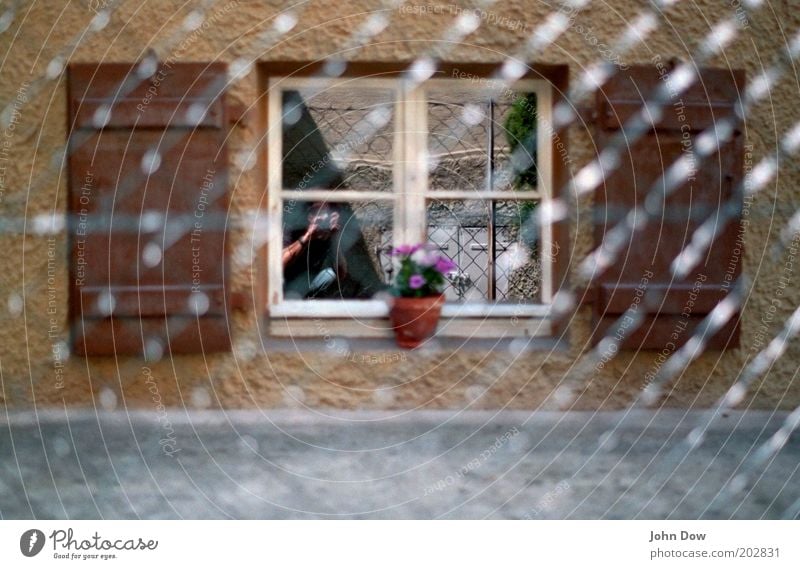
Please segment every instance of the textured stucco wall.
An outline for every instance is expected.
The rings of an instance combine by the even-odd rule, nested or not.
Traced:
[[[139,359],[67,359],[62,368],[53,362],[53,345],[67,338],[67,299],[66,232],[62,229],[52,238],[36,232],[36,216],[66,210],[66,187],[63,169],[46,169],[66,139],[66,84],[64,75],[38,85],[58,51],[86,28],[100,2],[41,1],[21,4],[10,27],[0,37],[0,97],[3,102],[26,98],[11,132],[5,131],[7,159],[0,204],[2,214],[27,220],[26,226],[0,233],[1,401],[12,406],[78,404],[152,406],[156,397],[168,405],[247,407],[296,405],[373,408],[461,407],[471,401],[479,408],[536,408],[563,379],[587,344],[590,312],[583,308],[571,326],[569,349],[512,355],[508,350],[462,349],[394,357],[378,354],[365,362],[358,353],[355,362],[323,351],[263,353],[255,313],[236,313],[234,321],[235,354],[169,358],[145,368]],[[381,4],[377,1],[317,1],[296,4],[299,24],[270,48],[256,47],[263,31],[289,3],[242,0],[212,4],[212,21],[182,53],[181,60],[230,60],[259,51],[261,60],[316,60],[345,49],[347,36]],[[794,164],[783,164],[777,183],[756,198],[747,230],[744,271],[755,283],[744,314],[742,349],[702,355],[675,384],[668,405],[708,404],[734,380],[756,343],[760,322],[771,304],[786,258],[771,254],[768,245],[800,201],[799,176]],[[548,3],[531,0],[504,0],[491,8],[481,27],[458,44],[440,42],[456,17],[447,4],[435,11],[391,10],[391,26],[372,40],[370,46],[346,52],[348,60],[408,60],[427,50],[453,61],[498,62],[514,51],[550,10]],[[169,53],[160,40],[178,30],[191,7],[175,0],[124,2],[103,30],[85,38],[69,56],[70,61],[134,61],[151,45],[162,58]],[[555,45],[529,59],[541,63],[569,64],[573,78],[599,56],[596,42],[610,43],[646,2],[616,0],[594,3]],[[634,53],[619,55],[622,63],[648,63],[653,55],[687,59],[716,20],[734,13],[739,1],[708,0],[679,3],[666,12],[667,22]],[[747,19],[736,40],[711,64],[746,68],[749,78],[771,62],[800,22],[800,14],[784,0],[774,0]],[[653,369],[655,353],[623,354],[586,382],[578,407],[623,406],[642,386],[646,372]],[[771,95],[747,118],[746,133],[752,164],[774,147],[780,134],[798,119],[796,77],[787,76],[773,87]],[[800,403],[800,383],[792,382],[800,352],[794,344],[768,375],[751,390],[754,406],[789,407]],[[260,177],[255,169],[244,172],[233,162],[233,214],[252,210],[261,200]],[[572,214],[574,258],[579,259],[591,248],[590,203],[584,200]],[[588,133],[575,126],[570,132],[570,155],[577,166],[593,156]],[[248,106],[258,99],[258,77],[255,70],[232,86],[231,96]],[[800,290],[793,281],[781,298],[769,335],[800,301]],[[260,135],[255,121],[235,131],[231,153],[248,148]],[[236,265],[237,289],[248,290],[252,273],[249,267]],[[244,237],[242,230],[233,230],[234,245]]]

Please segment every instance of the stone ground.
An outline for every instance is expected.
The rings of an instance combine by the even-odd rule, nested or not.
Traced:
[[[15,412],[0,417],[0,517],[7,519],[34,518],[519,518],[795,518],[800,508],[800,436],[794,434],[778,453],[754,468],[754,451],[779,427],[787,415],[762,412],[734,413],[716,420],[700,445],[687,455],[686,435],[706,417],[700,412],[677,411],[619,413],[425,412],[389,413],[291,411],[187,412],[175,409],[160,417],[148,412],[97,412],[90,410],[45,413]],[[720,491],[730,481],[747,482],[740,491]]]

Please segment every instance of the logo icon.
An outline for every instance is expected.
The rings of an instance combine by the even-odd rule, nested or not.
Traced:
[[[41,530],[35,529],[30,529],[23,533],[20,539],[20,549],[23,555],[27,557],[33,557],[40,553],[45,544],[45,535]]]

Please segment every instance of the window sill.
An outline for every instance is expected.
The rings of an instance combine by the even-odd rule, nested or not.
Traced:
[[[269,307],[269,316],[274,318],[325,319],[338,319],[351,320],[360,318],[379,319],[388,318],[390,307],[389,303],[383,300],[358,300],[348,301],[326,300],[289,300]],[[442,318],[463,319],[469,318],[518,320],[523,318],[544,319],[550,315],[550,306],[542,304],[509,303],[489,304],[481,302],[453,303],[447,302],[442,309]]]
[[[387,318],[288,318],[272,317],[267,320],[267,331],[270,336],[280,338],[318,339],[326,338],[394,339],[394,333]],[[485,318],[444,317],[440,320],[435,338],[478,339],[497,340],[519,338],[547,338],[552,336],[551,319],[546,317],[521,317],[514,316]]]

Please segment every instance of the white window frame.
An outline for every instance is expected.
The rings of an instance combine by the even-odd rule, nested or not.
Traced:
[[[428,167],[427,90],[432,87],[457,83],[459,88],[486,92],[487,82],[455,78],[436,78],[417,85],[400,78],[363,78],[271,77],[268,84],[267,105],[267,207],[269,220],[267,250],[267,314],[274,319],[346,319],[359,324],[353,328],[353,335],[364,336],[364,320],[388,318],[389,300],[285,300],[283,294],[283,203],[290,199],[326,199],[335,195],[337,201],[359,202],[372,201],[393,201],[393,245],[427,241],[427,199],[510,200],[535,199],[543,204],[553,197],[552,138],[540,135],[537,140],[537,162],[539,177],[535,193],[504,191],[435,191],[428,188]],[[393,153],[393,192],[322,190],[285,190],[282,186],[282,93],[287,90],[329,89],[354,86],[387,89],[395,92],[395,135]],[[549,336],[549,327],[542,325],[550,313],[552,298],[552,260],[543,255],[542,303],[446,302],[442,311],[442,319],[454,321],[449,325],[451,335],[459,336],[462,329],[474,330],[473,326],[460,325],[455,321],[472,322],[476,319],[510,318],[531,320],[522,329],[522,335]],[[538,133],[552,133],[552,83],[542,79],[521,79],[508,87],[514,90],[537,93]],[[552,251],[552,225],[542,224],[541,247],[542,252]],[[348,326],[344,323],[337,328],[341,334],[348,335]],[[309,328],[307,336],[319,335]],[[299,327],[292,334],[303,335]],[[406,137],[405,132],[418,134]]]

